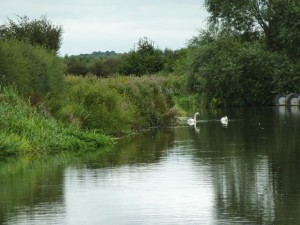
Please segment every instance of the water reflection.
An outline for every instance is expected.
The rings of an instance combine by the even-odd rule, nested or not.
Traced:
[[[0,177],[1,181],[0,190],[0,217],[1,219],[0,224],[4,223],[8,217],[13,217],[21,211],[22,213],[17,217],[26,217],[28,212],[36,211],[37,207],[39,212],[45,212],[54,207],[55,210],[57,205],[61,205],[63,201],[63,191],[62,187],[63,183],[63,168],[59,166],[45,166],[43,161],[36,161],[33,163],[29,158],[24,158],[20,160],[12,160],[8,162],[2,162],[0,169]]]
[[[68,154],[36,160],[25,159],[1,163],[0,168],[0,224],[156,224],[300,224],[300,176],[299,150],[300,115],[299,108],[278,108],[228,109],[224,111],[201,112],[201,120],[193,127],[186,126],[170,128],[160,131],[154,131],[120,140],[115,148],[104,154],[102,151],[85,154],[79,157]],[[225,130],[217,119],[221,114],[230,116],[230,124]]]

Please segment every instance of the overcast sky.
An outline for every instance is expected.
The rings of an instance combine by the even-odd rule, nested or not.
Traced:
[[[64,31],[63,36],[63,42],[60,51],[60,55],[70,55],[84,53],[90,53],[94,51],[114,51],[121,53],[130,51],[138,41],[140,37],[147,37],[154,41],[156,46],[162,49],[169,48],[175,50],[186,46],[187,41],[194,36],[197,35],[199,30],[206,27],[206,20],[208,15],[203,5],[203,0],[1,0],[0,20],[1,24],[6,23],[8,18],[16,20],[18,15],[23,16],[27,16],[31,19],[39,18],[43,15],[55,25],[62,25]]]

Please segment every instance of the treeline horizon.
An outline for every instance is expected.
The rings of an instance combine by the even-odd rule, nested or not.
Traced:
[[[162,72],[167,73],[174,73],[178,68],[180,59],[186,55],[186,48],[182,48],[177,50],[173,50],[166,48],[163,50],[156,47],[154,41],[147,37],[139,38],[138,42],[133,44],[134,48],[128,52],[122,53],[117,53],[114,51],[95,51],[89,54],[66,55],[62,57],[67,66],[66,71],[67,74],[78,75],[84,75],[91,74],[100,77],[108,77],[116,74],[123,75],[134,75],[138,76]]]

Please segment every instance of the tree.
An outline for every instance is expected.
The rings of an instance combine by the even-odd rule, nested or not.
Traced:
[[[22,17],[18,16],[17,22],[16,22],[8,18],[8,23],[0,26],[0,39],[16,39],[22,41],[28,42],[32,45],[39,45],[49,50],[53,50],[57,53],[61,45],[62,39],[62,33],[63,31],[61,26],[54,25],[43,16],[39,19],[30,20],[26,15]]]
[[[274,96],[278,93],[284,93],[299,92],[300,78],[298,70],[300,64],[293,64],[285,55],[278,52],[269,50],[259,42],[245,42],[230,36],[221,35],[213,41],[207,41],[210,40],[208,33],[204,33],[191,41],[187,59],[189,59],[187,69],[188,87],[190,91],[199,94],[202,98],[203,102],[207,104],[213,103],[223,105],[266,105],[271,103]]]
[[[137,44],[137,48],[133,50],[132,50],[126,55],[124,57],[122,65],[120,67],[119,71],[121,74],[130,75],[130,74],[140,76],[144,74],[151,74],[156,73],[162,70],[163,68],[164,61],[163,60],[162,54],[160,50],[155,48],[154,46],[154,42],[147,38],[140,38]]]
[[[187,49],[185,48],[173,51],[173,50],[165,48],[163,55],[164,57],[164,72],[170,73],[174,73],[174,72],[182,74],[181,73],[182,67],[185,65],[185,61],[187,53]]]
[[[295,55],[299,56],[299,47],[295,44],[300,41],[300,2],[296,0],[219,0],[205,0],[205,5],[208,11],[211,15],[209,21],[213,24],[218,27],[224,32],[228,32],[249,39],[264,37],[268,47],[274,50],[287,50],[288,52],[292,51],[294,56]],[[296,54],[294,47],[297,47]]]
[[[188,62],[187,67],[188,86],[189,90],[198,94],[202,97],[203,102],[209,104],[213,103],[223,105],[266,105],[271,103],[275,95],[279,93],[284,93],[299,92],[300,80],[299,64],[300,48],[299,44],[300,40],[300,2],[295,0],[205,0],[205,4],[210,14],[210,24],[209,29],[203,32],[197,37],[193,38],[190,42],[188,50]]]

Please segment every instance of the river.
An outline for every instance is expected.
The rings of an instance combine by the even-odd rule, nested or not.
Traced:
[[[94,224],[114,225],[175,224],[300,224],[300,112],[298,107],[271,107],[269,108],[241,108],[206,111],[200,111],[196,127],[184,125],[151,131],[118,140],[117,144],[111,149],[79,155],[64,154],[36,159],[25,158],[2,161],[0,165],[0,224],[10,225],[27,224],[65,224],[69,225]],[[226,115],[230,118],[227,126],[220,124],[219,117]]]

